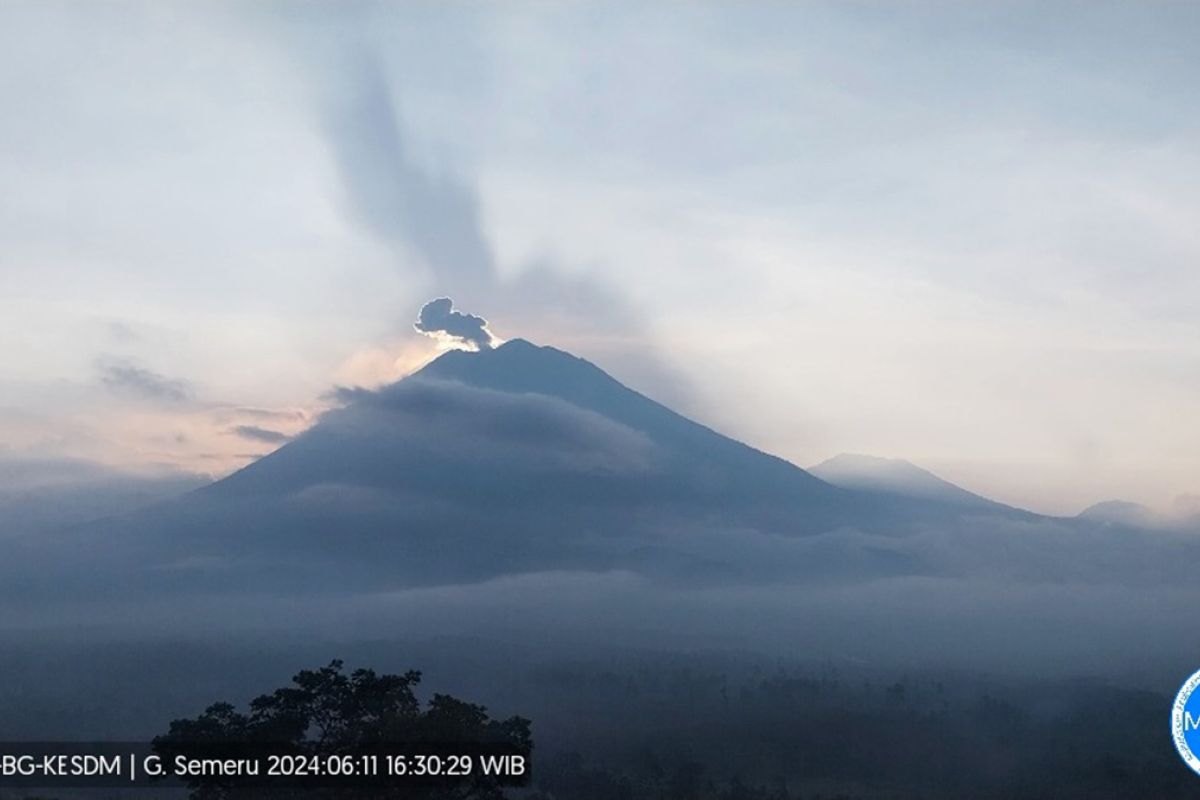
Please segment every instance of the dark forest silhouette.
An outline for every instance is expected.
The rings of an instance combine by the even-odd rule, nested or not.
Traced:
[[[153,740],[156,752],[171,759],[179,754],[204,756],[215,745],[286,745],[292,752],[325,756],[363,752],[380,743],[500,744],[528,754],[532,747],[530,721],[517,716],[494,721],[483,707],[443,694],[434,694],[423,709],[414,692],[422,673],[380,674],[365,668],[347,674],[337,659],[324,668],[300,671],[289,685],[254,699],[244,714],[228,703],[215,703],[197,718],[172,721],[168,733]],[[188,780],[194,800],[214,800],[247,797],[388,797],[396,795],[395,787],[366,788],[354,787],[273,788],[261,786],[242,786],[227,779],[197,778]],[[499,800],[506,795],[497,781],[476,771],[468,778],[444,786],[404,787],[402,796],[419,800]]]

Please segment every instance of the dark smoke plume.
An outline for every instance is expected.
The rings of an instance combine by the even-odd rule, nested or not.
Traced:
[[[450,298],[445,297],[431,300],[422,307],[418,319],[414,324],[416,330],[427,335],[446,338],[477,350],[487,350],[493,347],[494,338],[488,329],[486,320],[477,316],[456,311]]]

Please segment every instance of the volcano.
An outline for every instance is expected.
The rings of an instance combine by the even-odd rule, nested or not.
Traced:
[[[826,579],[849,572],[866,575],[913,571],[919,567],[886,546],[886,540],[923,521],[963,512],[961,504],[834,486],[790,463],[700,425],[619,383],[597,366],[560,350],[514,339],[492,350],[447,352],[417,373],[378,390],[341,389],[338,406],[293,441],[221,481],[154,507],[26,543],[21,564],[34,559],[68,572],[59,585],[108,595],[145,591],[290,591],[300,593],[380,590],[477,581],[512,574],[552,571],[630,571],[653,579],[688,582]],[[30,591],[46,582],[21,580],[35,570],[13,568],[8,576]]]

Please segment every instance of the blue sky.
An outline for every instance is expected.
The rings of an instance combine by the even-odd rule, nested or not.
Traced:
[[[439,294],[490,320],[495,333],[555,344],[595,360],[624,381],[713,426],[806,466],[845,450],[909,458],[977,491],[1043,511],[1069,512],[1114,496],[1167,507],[1177,495],[1200,491],[1200,267],[1200,150],[1195,43],[1200,7],[1178,3],[321,4],[5,3],[0,10],[0,455],[81,458],[137,469],[185,468],[219,475],[274,445],[248,429],[294,433],[310,422],[334,384],[374,384],[400,376],[437,352],[411,325],[422,302]]]

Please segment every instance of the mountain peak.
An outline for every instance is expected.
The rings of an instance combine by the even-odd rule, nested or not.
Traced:
[[[585,406],[617,393],[632,392],[592,363],[557,348],[535,344],[524,339],[511,339],[493,349],[477,351],[451,350],[416,372],[412,377],[448,380],[500,391],[554,395]]]
[[[503,349],[517,350],[528,349],[544,349],[555,350],[555,348],[537,345],[524,338],[517,337],[505,341],[500,345],[494,349],[498,350]]]

